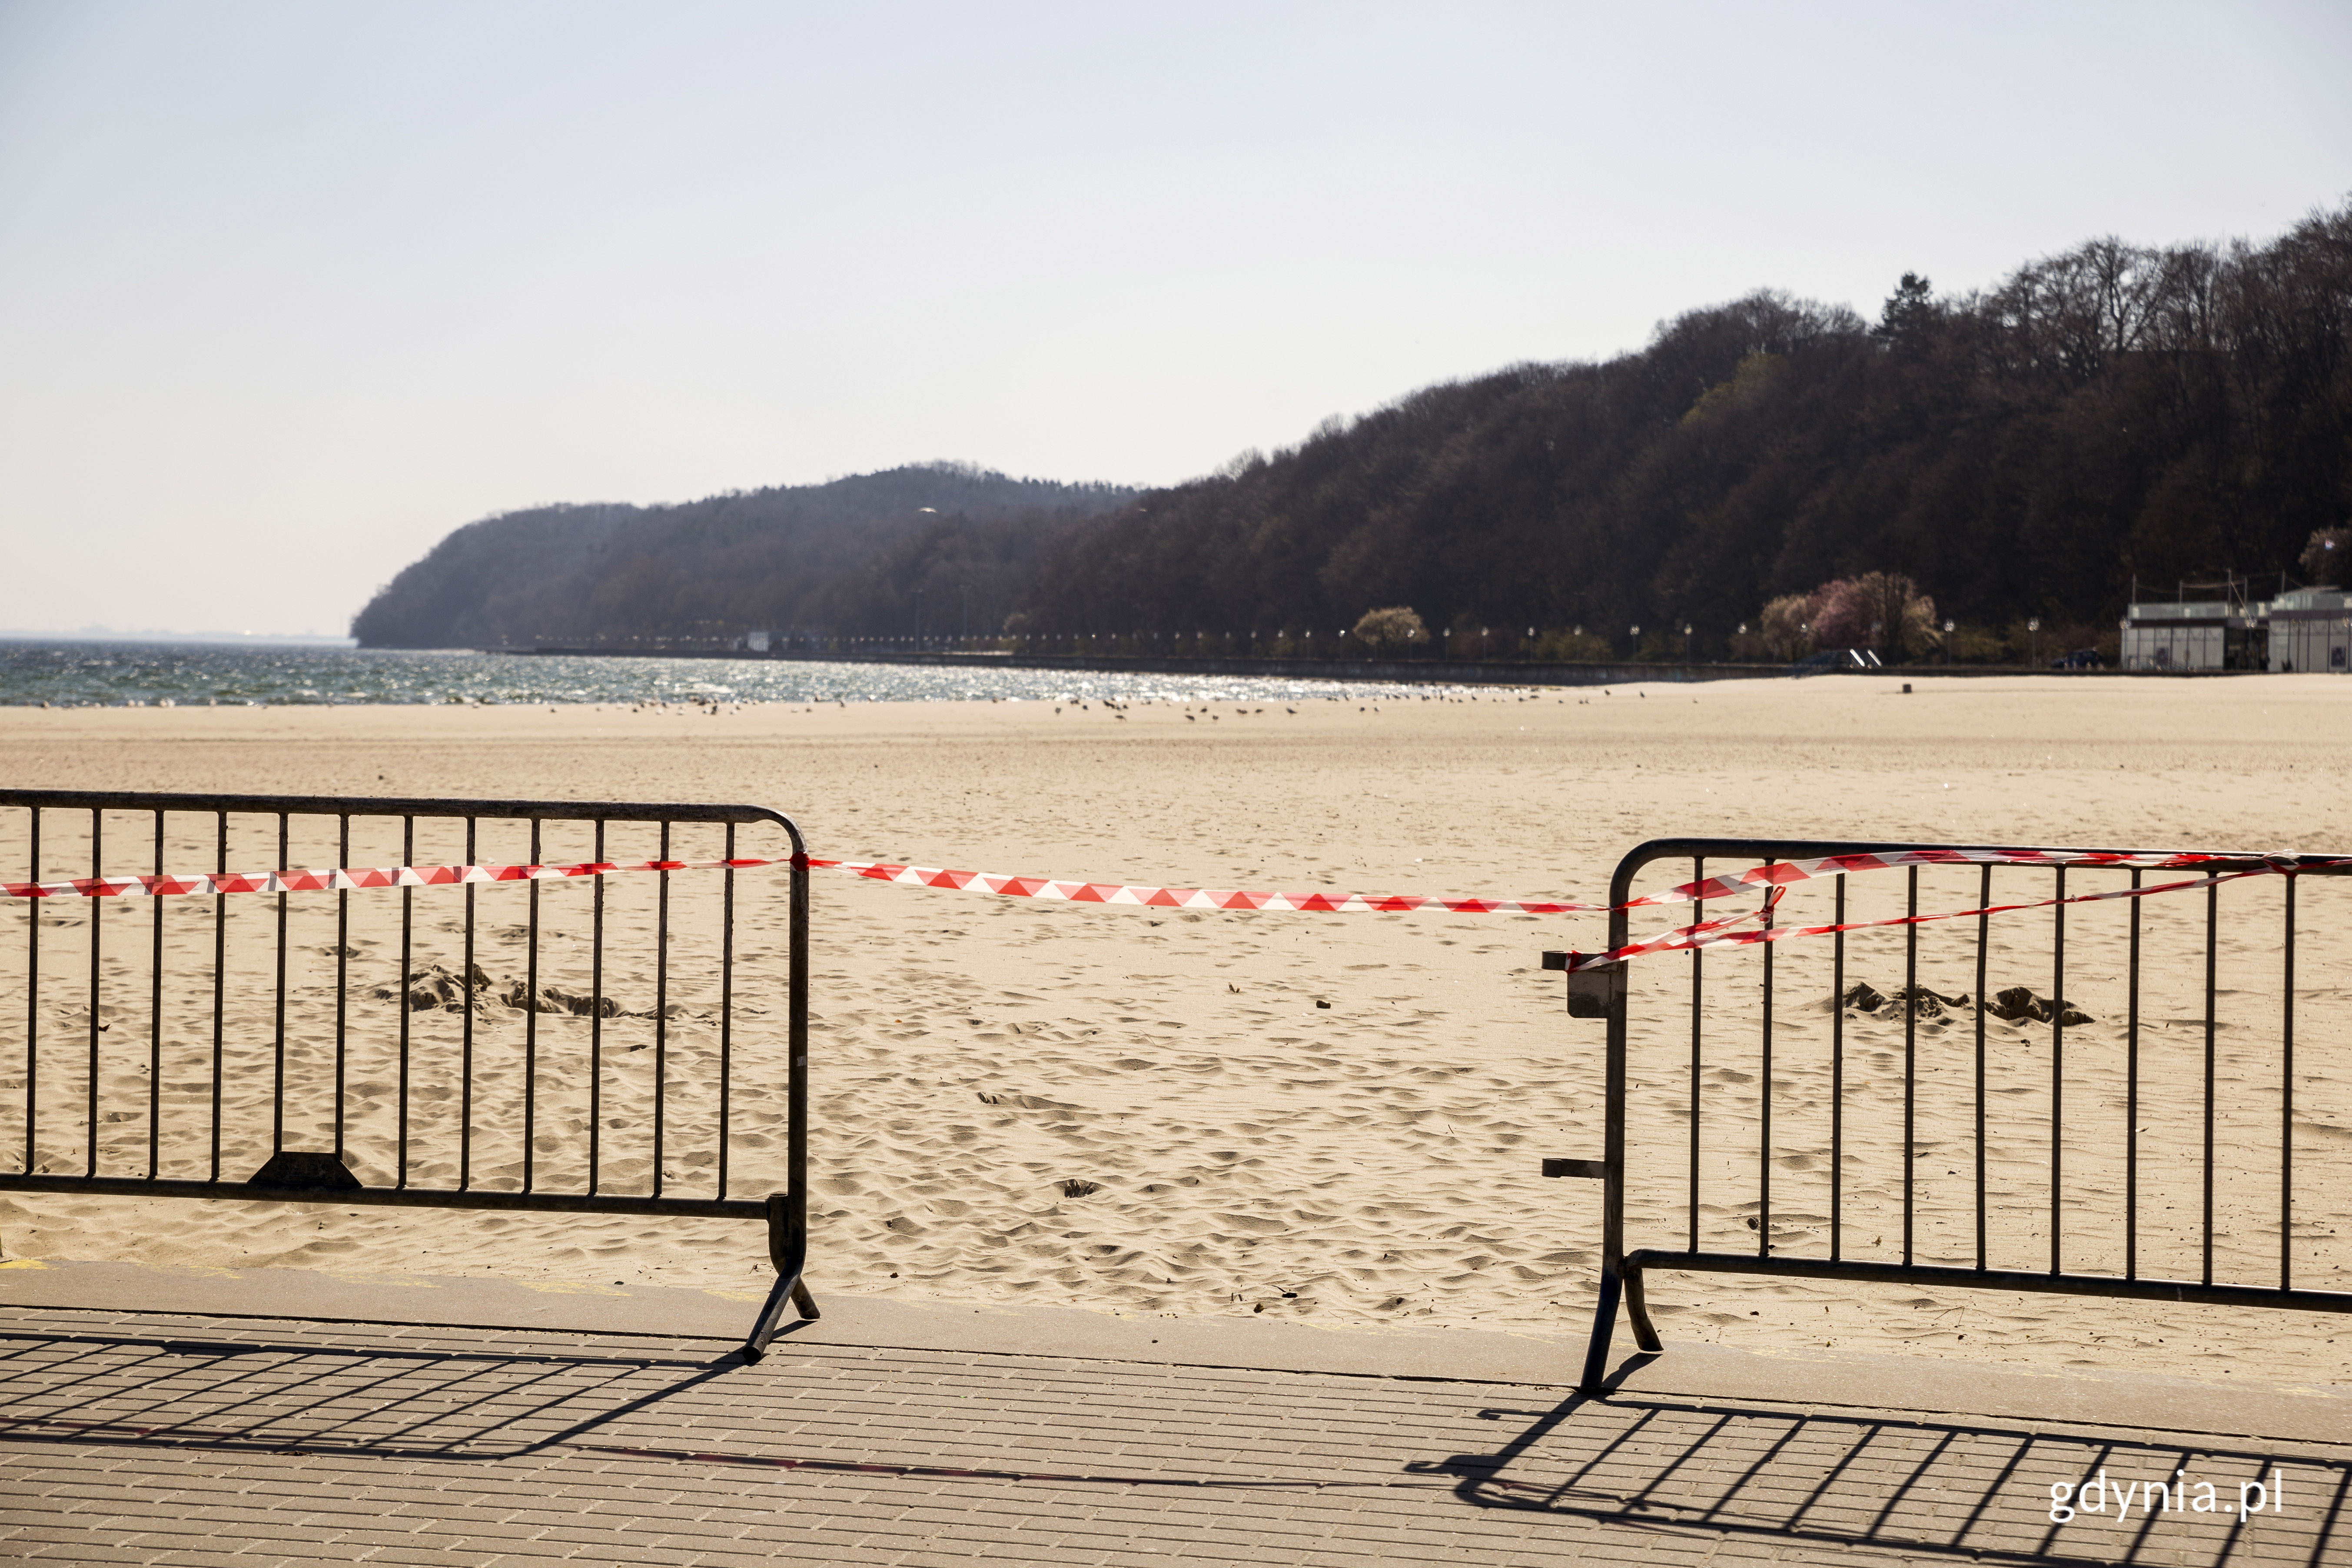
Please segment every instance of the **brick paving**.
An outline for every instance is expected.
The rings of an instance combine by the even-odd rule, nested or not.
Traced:
[[[2108,1428],[1631,1394],[1592,1403],[1545,1386],[781,1342],[767,1362],[747,1367],[712,1341],[539,1331],[365,1326],[25,1308],[0,1314],[0,1559],[74,1563],[766,1564],[1517,1563],[2111,1563],[2162,1564],[2352,1563],[2352,1442],[2270,1444]],[[2213,1483],[2223,1511],[2141,1512],[2145,1487],[2175,1477]],[[2053,1525],[2049,1488],[2104,1473],[2103,1512]],[[2281,1476],[2284,1506],[2240,1519],[2238,1482]],[[2128,1485],[2136,1500],[2119,1522],[2114,1498]]]

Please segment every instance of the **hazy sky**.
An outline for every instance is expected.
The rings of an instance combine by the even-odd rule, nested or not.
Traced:
[[[1169,483],[1439,381],[1529,359],[1597,358],[1640,346],[1660,318],[1767,285],[1874,312],[1905,268],[1961,290],[2082,238],[2264,237],[2352,191],[2352,5],[2323,4],[1471,5],[995,5],[0,2],[0,626],[340,630],[376,586],[457,524],[546,500],[666,500],[950,457],[1035,477]]]

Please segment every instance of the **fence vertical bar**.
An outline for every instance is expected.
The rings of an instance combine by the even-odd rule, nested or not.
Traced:
[[[1702,1000],[1702,950],[1694,947],[1691,951],[1690,1050],[1690,1127],[1688,1143],[1688,1250],[1696,1254],[1700,1248],[1701,1115],[1703,1050]],[[1693,858],[1693,882],[1704,881],[1704,858]]]
[[[1986,995],[1988,974],[1989,917],[1991,866],[1980,866],[1974,1004],[1974,1196],[1976,1267],[1980,1272],[1988,1268],[1986,1193],[1987,1166],[1986,1138],[1987,1100]]]
[[[791,1256],[804,1262],[807,1252],[808,1005],[810,898],[807,848],[796,826],[788,833],[793,852],[790,880],[791,890],[788,1023],[787,1214],[788,1245]],[[795,1286],[795,1303],[805,1319],[818,1316],[814,1300],[804,1282]]]
[[[600,818],[594,827],[593,859],[599,868],[593,879],[593,901],[590,1030],[591,1058],[591,1081],[587,1191],[593,1195],[598,1191],[600,1173],[601,1106],[601,1040],[604,1012],[602,987],[605,899],[606,824]]]
[[[162,1076],[161,1053],[163,1010],[163,927],[167,898],[150,898],[152,936],[151,972],[151,1019],[147,1180],[157,1177],[160,1156],[160,1088]],[[160,808],[154,812],[155,844],[154,870],[159,879],[164,874],[166,852],[166,814]]]
[[[288,935],[288,894],[281,890],[276,897],[276,940],[273,1047],[273,1132],[271,1149],[273,1157],[282,1150],[285,1113],[286,1000],[286,978]],[[289,814],[281,810],[278,814],[277,868],[281,875],[289,868]]]
[[[2064,921],[2066,889],[2066,868],[2062,864],[2056,868],[2053,912],[2053,959],[2052,1012],[2053,1039],[2051,1124],[2050,1273],[2055,1276],[2063,1271],[2063,1129],[2064,976]]]
[[[413,886],[404,885],[401,889],[401,950],[399,991],[396,1186],[406,1187],[410,1121],[412,1037],[409,991],[413,972]],[[403,817],[402,864],[404,869],[414,864],[414,816]]]
[[[735,884],[736,824],[726,825],[723,855],[728,864],[723,874],[720,979],[719,1088],[716,1197],[726,1198],[729,1170],[729,1135],[731,1102],[731,981]]]
[[[2134,897],[2126,900],[2130,908],[2127,963],[2126,1081],[2126,1194],[2125,1279],[2137,1279],[2137,1168],[2140,1016],[2141,900]],[[2136,868],[2130,874],[2130,886],[2137,890],[2142,884],[2143,872]]]
[[[2292,1289],[2293,1182],[2293,1136],[2294,1052],[2295,904],[2297,879],[2292,868],[2284,876],[2283,979],[2280,1231],[2280,1289]]]
[[[229,907],[226,897],[216,893],[215,903],[215,949],[210,1096],[210,1159],[208,1181],[220,1181],[225,1053],[225,1005],[226,925]],[[215,876],[226,878],[227,871],[228,814],[225,810],[217,813]]]
[[[541,884],[534,875],[529,891],[525,1005],[525,1092],[521,1191],[533,1191],[535,1131],[537,1021],[540,1004],[538,979],[541,931]],[[542,863],[541,821],[534,816],[530,821],[530,864],[534,869]]]
[[[39,939],[43,899],[27,900],[28,934],[26,1000],[26,1069],[25,1119],[25,1174],[36,1173],[37,1166],[37,1141]],[[37,885],[41,879],[40,842],[41,807],[28,807],[29,858],[28,880]]]
[[[1770,1188],[1774,973],[1775,945],[1767,940],[1762,952],[1759,1121],[1759,1194],[1758,1228],[1759,1256],[1769,1256],[1771,1230],[1771,1192]],[[1769,933],[1773,927],[1775,916],[1772,900],[1779,889],[1768,879],[1763,928]],[[1777,862],[1769,857],[1764,862],[1768,870]]]
[[[1843,1194],[1843,1091],[1844,931],[1838,929],[1833,933],[1832,1024],[1831,1168],[1831,1220],[1830,1256],[1832,1262],[1842,1258]],[[1834,880],[1833,927],[1843,928],[1845,922],[1846,874],[1840,870]]]
[[[2209,882],[2207,892],[2203,1088],[2202,1118],[2201,1282],[2210,1286],[2212,1281],[2214,1166],[2214,1122],[2216,1068],[2216,993],[2218,957],[2218,882]]]
[[[1603,1393],[1610,1343],[1620,1302],[1624,1296],[1623,1237],[1625,1095],[1627,1039],[1627,999],[1620,993],[1610,1001],[1606,1014],[1603,1226],[1601,1264],[1594,1327],[1579,1387],[1588,1396]],[[1612,877],[1608,920],[1609,947],[1612,951],[1626,944],[1630,925],[1626,903],[1631,883],[1631,868],[1622,861]],[[796,999],[803,995],[805,916],[801,907],[806,874],[802,859],[796,857],[793,973]],[[795,1047],[793,1125],[802,1124],[806,1089],[799,1047]],[[804,1188],[804,1178],[797,1171],[793,1181],[796,1202]]]
[[[88,899],[89,934],[89,984],[87,1052],[86,1131],[86,1176],[96,1177],[99,1168],[100,1005],[102,992],[102,935],[104,899]],[[91,877],[94,881],[103,879],[102,834],[103,810],[91,808]]]
[[[459,984],[462,1001],[461,1029],[460,1138],[458,1191],[470,1190],[471,1116],[473,1094],[473,1057],[475,1006],[476,935],[477,889],[470,881],[466,885],[463,942],[463,967]],[[465,862],[469,868],[477,862],[478,817],[466,816]]]
[[[337,889],[336,987],[333,1152],[336,1163],[343,1163],[346,1131],[349,928],[349,889]],[[338,869],[350,867],[350,813],[339,813]]]
[[[1902,1261],[1906,1268],[1914,1261],[1916,1149],[1916,1037],[1918,1008],[1916,974],[1918,868],[1914,865],[1907,869],[1907,914],[1911,921],[1906,925],[1906,982],[1903,1138],[1903,1200]]]
[[[667,1017],[667,963],[670,871],[664,869],[657,873],[659,882],[656,927],[656,975],[655,1021],[656,1038],[652,1195],[660,1197],[663,1186],[665,1135]],[[671,858],[671,823],[661,823],[658,859],[667,867]]]

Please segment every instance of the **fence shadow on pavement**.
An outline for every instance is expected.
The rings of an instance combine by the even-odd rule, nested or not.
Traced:
[[[40,1333],[0,1332],[0,1436],[15,1440],[192,1447],[264,1453],[333,1453],[409,1459],[503,1459],[565,1447],[595,1429],[685,1395],[745,1363],[737,1351],[714,1358],[455,1348],[373,1349],[124,1335],[68,1339]]]
[[[1861,1546],[1932,1559],[1995,1563],[2322,1563],[2352,1547],[2343,1517],[2352,1496],[2352,1458],[2293,1443],[2273,1447],[2097,1427],[2047,1428],[1989,1420],[1781,1408],[1622,1394],[1599,1400],[1577,1394],[1550,1409],[1486,1408],[1479,1418],[1528,1424],[1496,1450],[1409,1466],[1412,1472],[1457,1476],[1456,1496],[1475,1506],[1833,1550]]]

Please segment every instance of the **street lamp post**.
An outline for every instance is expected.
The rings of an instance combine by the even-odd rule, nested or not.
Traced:
[[[2028,623],[2029,632],[2032,639],[2031,644],[2030,660],[2032,668],[2038,669],[2040,666],[2038,648],[2038,635],[2041,624],[2038,617],[2030,617]]]
[[[1953,665],[1953,635],[1956,629],[1956,622],[1948,618],[1943,624],[1948,669]]]

